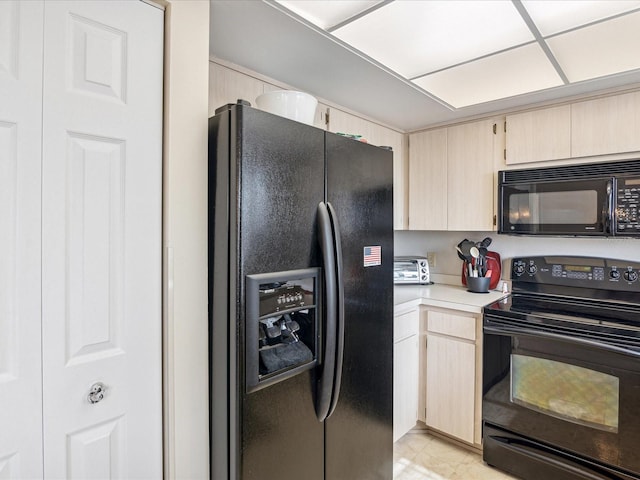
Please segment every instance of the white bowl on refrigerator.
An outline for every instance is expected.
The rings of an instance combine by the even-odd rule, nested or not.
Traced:
[[[317,104],[317,99],[311,95],[303,92],[287,90],[275,90],[264,93],[256,98],[256,104],[259,109],[297,121],[311,125],[313,126]]]

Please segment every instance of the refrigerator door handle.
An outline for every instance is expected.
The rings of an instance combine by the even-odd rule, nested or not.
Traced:
[[[331,203],[327,202],[327,206],[332,224],[335,257],[337,284],[337,339],[335,367],[331,405],[327,418],[331,416],[336,407],[338,401],[341,385],[341,381],[344,353],[344,341],[345,329],[343,267],[343,263],[341,241],[341,235],[336,212]]]
[[[321,423],[328,417],[331,404],[335,370],[336,354],[337,313],[338,309],[337,294],[337,272],[333,230],[329,210],[323,201],[318,206],[318,226],[319,242],[323,257],[326,301],[325,305],[326,321],[324,331],[324,339],[323,366],[317,389],[316,400],[316,414],[318,419]]]

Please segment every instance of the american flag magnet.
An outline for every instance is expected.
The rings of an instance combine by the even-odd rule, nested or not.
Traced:
[[[363,250],[363,266],[366,267],[377,266],[381,265],[381,246],[365,246]]]

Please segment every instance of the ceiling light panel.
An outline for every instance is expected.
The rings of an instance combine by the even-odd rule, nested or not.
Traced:
[[[279,0],[278,3],[313,24],[325,30],[363,12],[381,2],[381,0],[367,1],[337,0],[316,0],[312,1],[306,0],[292,0],[294,1]]]
[[[564,84],[538,44],[534,43],[527,45],[432,74],[413,81],[419,86],[454,107],[459,108],[546,89]]]
[[[547,43],[557,61],[571,82],[576,82],[610,75],[640,68],[640,11],[570,32],[547,39]]]
[[[547,36],[571,29],[639,8],[640,8],[640,1],[630,0],[610,0],[606,1],[600,0],[523,0],[522,3],[542,35]]]
[[[501,50],[532,41],[534,37],[511,2],[502,0],[492,1],[472,1],[445,0],[413,1],[399,0],[390,3],[332,32],[335,36],[406,78],[411,78],[435,71]]]

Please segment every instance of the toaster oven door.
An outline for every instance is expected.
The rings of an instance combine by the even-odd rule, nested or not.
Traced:
[[[394,266],[394,284],[420,284],[420,272],[419,267],[415,261],[395,261]]]

